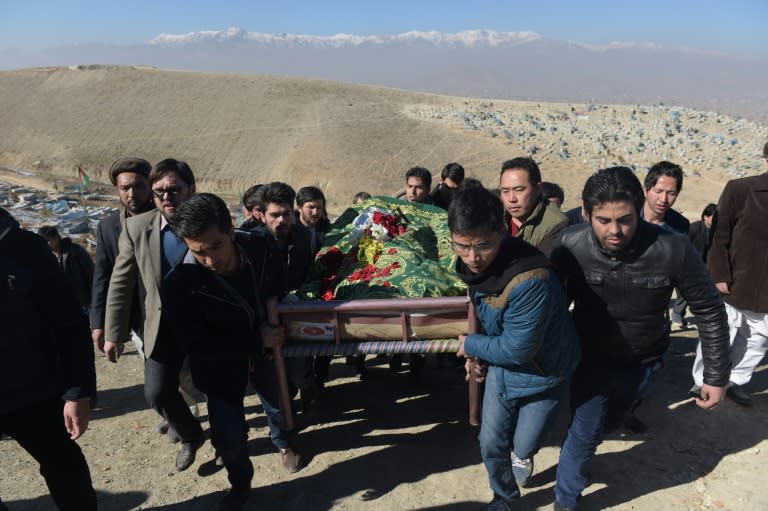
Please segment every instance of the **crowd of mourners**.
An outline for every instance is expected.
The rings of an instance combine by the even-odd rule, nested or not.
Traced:
[[[605,433],[619,427],[642,433],[649,427],[635,413],[661,368],[673,325],[697,328],[699,340],[689,393],[699,407],[712,410],[726,397],[743,406],[753,406],[752,397],[744,388],[768,349],[768,228],[768,173],[728,181],[717,204],[709,204],[693,224],[672,207],[683,189],[684,169],[668,160],[653,164],[641,182],[630,167],[599,169],[585,181],[579,207],[563,212],[564,189],[543,179],[538,164],[528,156],[504,161],[493,189],[470,177],[459,163],[446,164],[435,187],[430,171],[420,166],[407,170],[401,199],[445,209],[459,278],[466,284],[481,327],[477,333],[459,336],[458,358],[465,361],[466,378],[485,384],[479,442],[493,497],[483,510],[513,510],[534,471],[534,460],[563,400],[569,399],[570,423],[561,447],[554,491],[554,510],[578,510],[580,496],[590,482],[590,463]],[[134,342],[144,361],[144,397],[158,415],[156,430],[180,445],[174,469],[187,471],[207,438],[198,416],[198,402],[206,402],[211,443],[231,485],[219,503],[218,510],[241,510],[250,496],[254,471],[248,452],[244,399],[248,387],[261,399],[273,444],[287,473],[301,470],[303,459],[287,414],[311,408],[329,376],[330,357],[288,358],[289,396],[298,398],[297,408],[286,411],[279,406],[278,375],[271,356],[287,339],[276,305],[301,285],[330,227],[323,191],[311,185],[297,191],[282,181],[251,186],[242,197],[243,223],[237,228],[226,202],[212,193],[197,193],[194,173],[186,162],[168,158],[153,165],[141,158],[120,158],[108,173],[121,202],[120,210],[97,224],[95,262],[86,250],[48,225],[34,233],[20,227],[10,213],[0,208],[0,393],[0,432],[14,439],[36,459],[56,506],[65,511],[98,509],[87,462],[75,440],[85,433],[96,398],[95,352],[117,364],[127,342]],[[411,376],[417,378],[425,363],[422,355],[409,357]],[[365,356],[348,357],[362,380],[366,376]],[[351,203],[361,204],[372,196],[360,191]],[[393,355],[389,366],[398,368],[402,359]],[[762,153],[768,170],[768,143]]]

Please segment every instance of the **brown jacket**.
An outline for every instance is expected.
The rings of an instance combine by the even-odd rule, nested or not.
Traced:
[[[720,198],[718,209],[718,217],[708,257],[708,267],[715,283],[729,283],[730,294],[722,296],[727,303],[737,308],[762,313],[768,312],[768,172],[761,175],[732,180],[727,183]]]
[[[161,214],[157,209],[126,219],[125,225],[119,239],[119,251],[111,277],[106,301],[105,340],[111,342],[127,342],[130,338],[132,305],[137,288],[136,283],[139,278],[146,292],[144,300],[145,316],[143,329],[145,357],[149,358],[153,351],[160,327],[161,308],[162,262],[161,235]]]

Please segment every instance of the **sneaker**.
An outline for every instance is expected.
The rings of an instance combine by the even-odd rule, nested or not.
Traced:
[[[696,398],[701,398],[701,392],[702,388],[697,385],[694,384],[689,390],[688,392],[689,396]]]
[[[513,451],[511,455],[512,463],[512,469],[516,482],[519,487],[525,487],[529,482],[532,475],[534,466],[533,457],[525,459],[519,459]]]
[[[197,441],[189,443],[182,443],[181,448],[176,459],[176,471],[180,472],[185,470],[193,464],[195,460],[197,450],[203,445],[204,439],[202,438]]]
[[[568,507],[556,501],[555,500],[554,507],[554,511],[576,511],[576,508]]]
[[[280,452],[282,464],[285,469],[288,473],[293,473],[297,472],[300,468],[301,464],[301,456],[295,449],[289,448],[281,448]]]
[[[514,511],[511,505],[501,498],[495,495],[493,499],[482,511]]]
[[[247,487],[240,489],[231,488],[219,503],[217,511],[241,511],[249,498],[251,489]]]
[[[747,407],[751,407],[753,403],[752,398],[740,385],[729,383],[729,386],[727,387],[726,396],[736,403],[742,406]]]

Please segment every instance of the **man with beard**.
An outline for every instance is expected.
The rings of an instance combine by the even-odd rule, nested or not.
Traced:
[[[642,186],[630,168],[614,167],[601,170],[587,180],[581,197],[588,223],[562,231],[554,245],[550,258],[565,285],[568,297],[574,304],[572,316],[582,345],[582,360],[572,379],[570,391],[572,418],[557,469],[555,510],[574,510],[588,481],[591,460],[605,432],[621,424],[648,387],[654,375],[662,366],[662,357],[670,344],[667,306],[674,287],[679,289],[697,318],[704,362],[704,383],[695,404],[704,409],[713,408],[722,400],[730,369],[727,319],[723,302],[699,255],[687,237],[676,235],[639,218],[644,200]]]
[[[118,240],[126,219],[150,210],[154,207],[149,184],[147,180],[152,165],[142,158],[123,158],[115,161],[110,168],[109,177],[118,194],[121,207],[119,211],[101,220],[96,228],[96,252],[93,281],[90,320],[93,342],[103,353],[105,312],[108,288],[114,265],[119,251]],[[133,331],[141,334],[142,313],[140,297],[144,293],[140,288],[133,294],[134,298],[131,305],[130,326]]]
[[[157,209],[127,219],[119,240],[119,252],[111,278],[107,297],[104,351],[111,362],[116,362],[123,350],[123,344],[130,339],[131,309],[139,280],[145,292],[144,303],[145,318],[142,326],[145,360],[145,395],[150,406],[163,416],[180,438],[182,447],[176,459],[176,471],[186,470],[194,461],[196,452],[204,441],[203,431],[179,392],[179,376],[184,359],[183,352],[166,333],[167,326],[162,319],[161,291],[163,279],[187,252],[185,242],[177,236],[169,222],[175,214],[177,207],[195,193],[195,179],[190,167],[183,161],[168,158],[156,164],[147,177]]]
[[[445,166],[441,172],[440,183],[429,194],[432,204],[443,209],[448,210],[453,197],[459,188],[463,181],[465,176],[465,170],[459,163],[450,163]]]
[[[303,225],[294,222],[293,205],[297,194],[288,184],[280,182],[268,183],[257,192],[256,200],[263,209],[264,225],[250,230],[254,235],[264,237],[271,252],[282,264],[284,280],[279,290],[281,298],[299,287],[303,282],[312,262],[313,255],[309,230]],[[288,358],[288,368],[290,381],[300,390],[302,409],[308,411],[316,396],[317,386],[313,369],[313,358]]]
[[[300,188],[296,195],[296,205],[297,209],[294,220],[296,224],[300,224],[307,228],[310,232],[310,242],[313,255],[322,247],[325,235],[330,228],[330,222],[327,217],[326,208],[325,210],[326,200],[324,194],[319,188],[312,186]]]
[[[511,235],[526,241],[546,253],[554,237],[563,229],[569,225],[568,219],[555,204],[551,204],[541,193],[541,173],[537,163],[530,157],[518,157],[504,162],[501,169],[499,186],[501,199],[505,208],[505,218],[507,222],[507,228]]]

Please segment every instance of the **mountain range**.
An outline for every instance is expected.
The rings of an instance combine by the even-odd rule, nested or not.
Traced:
[[[624,104],[674,104],[768,121],[768,68],[763,55],[740,55],[717,51],[672,47],[653,43],[617,42],[601,45],[551,39],[534,32],[507,32],[488,30],[469,30],[460,32],[416,31],[387,35],[338,34],[326,36],[249,32],[238,27],[181,34],[161,34],[141,44],[113,45],[94,43],[63,46],[43,50],[7,49],[0,51],[0,69],[87,64],[147,65],[160,68],[209,72],[231,72],[316,78],[458,96],[541,101],[588,101]]]

